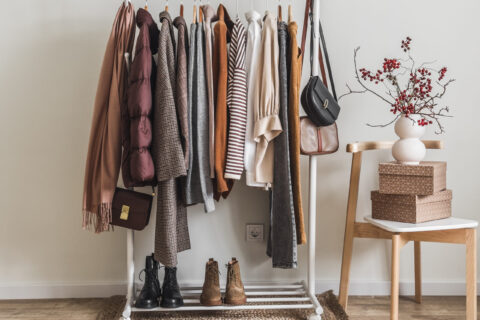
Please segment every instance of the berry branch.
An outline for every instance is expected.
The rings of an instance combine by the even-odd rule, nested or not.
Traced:
[[[424,126],[435,124],[438,126],[437,135],[445,132],[444,128],[441,123],[440,118],[449,117],[449,107],[439,107],[439,101],[445,94],[449,85],[456,80],[452,79],[446,79],[447,68],[443,67],[439,70],[429,67],[436,61],[425,62],[417,66],[415,60],[410,54],[412,38],[408,37],[401,42],[401,48],[407,56],[403,59],[397,58],[385,58],[380,68],[375,71],[368,70],[365,68],[358,68],[357,63],[357,58],[360,47],[357,47],[354,51],[354,57],[355,77],[362,90],[354,90],[347,84],[348,92],[340,96],[339,100],[350,94],[365,93],[371,93],[389,105],[391,111],[395,116],[393,120],[385,124],[376,125],[366,124],[372,127],[385,127],[395,122],[399,117],[403,115],[408,118],[413,114],[420,115],[417,125]],[[372,89],[369,83],[376,86],[382,84],[386,91],[382,93],[378,90]]]

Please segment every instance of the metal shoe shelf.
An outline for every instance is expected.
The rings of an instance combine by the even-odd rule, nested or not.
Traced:
[[[263,285],[245,285],[245,290],[247,297],[247,304],[238,306],[225,305],[215,306],[202,306],[199,301],[202,287],[185,287],[181,288],[185,306],[174,309],[159,308],[149,309],[138,309],[133,306],[135,292],[134,285],[134,230],[127,230],[127,301],[122,316],[123,320],[130,320],[131,312],[170,312],[193,311],[214,311],[237,310],[261,310],[312,309],[313,313],[307,319],[312,320],[321,320],[322,308],[315,294],[315,268],[316,254],[315,250],[316,240],[316,190],[317,160],[316,156],[309,156],[309,202],[308,215],[309,219],[308,234],[308,261],[307,282],[303,281],[291,284],[275,283]],[[313,0],[313,17],[314,25],[311,32],[315,32],[313,38],[313,57],[318,57],[319,39],[319,33],[314,31],[319,30],[319,0]],[[313,59],[312,68],[312,75],[319,75],[318,59]]]
[[[281,284],[245,285],[245,292],[247,296],[247,304],[236,306],[231,305],[205,306],[201,305],[199,299],[202,289],[201,287],[182,287],[181,292],[184,299],[184,306],[174,309],[165,308],[141,309],[132,307],[128,301],[123,313],[123,319],[129,319],[131,312],[170,312],[193,311],[215,311],[238,310],[263,310],[296,309],[311,309],[315,310],[313,315],[308,318],[313,319],[321,319],[320,316],[323,311],[317,299],[314,295],[310,296],[306,284],[305,283]]]

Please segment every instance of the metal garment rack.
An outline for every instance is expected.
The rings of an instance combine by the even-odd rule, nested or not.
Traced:
[[[309,156],[309,196],[308,219],[309,223],[308,240],[308,259],[307,282],[303,281],[295,283],[245,284],[245,292],[247,296],[247,304],[238,306],[223,305],[219,306],[201,306],[199,299],[202,287],[182,287],[181,291],[184,298],[185,306],[174,309],[159,308],[149,309],[138,309],[133,306],[135,294],[134,271],[134,230],[127,230],[127,295],[126,304],[122,316],[123,320],[130,320],[131,312],[158,312],[205,311],[242,310],[268,310],[291,309],[313,309],[313,313],[308,316],[308,320],[321,320],[322,308],[315,294],[316,230],[316,193],[317,161],[316,156]],[[314,23],[311,32],[314,32],[313,43],[313,57],[317,57],[319,53],[319,0],[313,0],[313,19]],[[313,75],[319,75],[319,59],[313,59],[312,67]]]

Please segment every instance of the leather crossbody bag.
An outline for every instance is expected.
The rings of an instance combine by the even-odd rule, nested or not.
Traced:
[[[337,102],[336,92],[334,87],[332,73],[322,27],[319,20],[319,27],[321,42],[321,46],[319,49],[319,56],[322,74],[325,83],[323,83],[319,76],[311,76],[301,95],[301,101],[303,108],[312,122],[317,126],[328,126],[333,124],[336,120],[340,111],[340,107]],[[325,75],[325,70],[322,53],[322,47],[324,52],[333,95],[329,92]],[[310,12],[310,19],[312,27],[311,36],[311,43],[313,44],[313,37],[314,33],[313,26],[313,19]],[[310,45],[310,60],[312,65],[313,59],[313,45]]]
[[[148,224],[152,206],[153,196],[131,190],[116,188],[112,203],[112,225],[135,230],[143,230]]]
[[[300,140],[301,154],[306,155],[317,155],[328,154],[336,152],[339,148],[338,133],[338,129],[335,120],[337,119],[340,108],[336,102],[337,99],[329,60],[322,28],[320,23],[320,35],[322,43],[319,49],[319,61],[320,69],[323,81],[317,76],[311,76],[309,82],[302,93],[302,105],[308,117],[300,117]],[[302,41],[301,50],[305,52],[306,37],[309,17],[313,27],[313,19],[311,14],[312,0],[306,0],[305,14],[302,35]],[[326,100],[327,108],[323,108],[327,113],[324,119],[319,117],[318,113],[314,113],[315,108],[311,107],[313,102],[323,105]],[[326,75],[325,65],[323,60],[322,47],[324,52],[333,94],[328,90],[328,83]],[[313,31],[312,35],[310,49],[310,53],[311,65],[313,61]],[[321,89],[321,94],[316,95],[314,88]],[[310,105],[307,105],[308,97],[312,97]],[[314,119],[319,120],[315,124]]]

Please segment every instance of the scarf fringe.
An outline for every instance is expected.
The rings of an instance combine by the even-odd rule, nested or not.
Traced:
[[[112,220],[112,210],[111,203],[103,203],[98,206],[98,214],[94,212],[83,209],[83,221],[82,223],[83,229],[90,230],[94,229],[95,233],[99,233],[107,231],[113,230],[113,228],[110,224]]]

